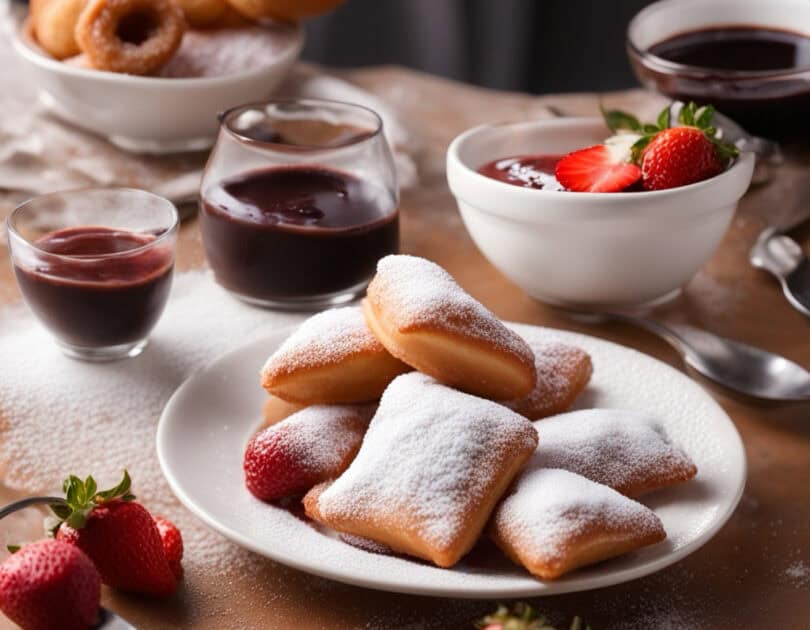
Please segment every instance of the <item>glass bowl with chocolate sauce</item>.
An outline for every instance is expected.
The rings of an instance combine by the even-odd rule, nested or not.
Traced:
[[[398,193],[392,155],[382,132],[382,121],[374,111],[352,104],[316,99],[267,101],[237,107],[222,114],[218,139],[205,170],[201,184],[199,220],[205,251],[218,283],[239,298],[261,306],[291,310],[313,310],[352,301],[362,293],[374,273],[378,259],[399,250]]]
[[[807,113],[810,102],[810,3],[803,0],[663,0],[649,6],[637,14],[629,24],[627,35],[627,51],[634,72],[642,84],[675,99],[713,105],[753,134],[785,142],[810,143],[810,117]]]
[[[137,356],[147,344],[148,336],[164,310],[171,286],[179,221],[175,207],[168,200],[145,191],[122,188],[95,188],[52,193],[32,198],[16,208],[7,219],[10,254],[18,286],[27,305],[52,334],[66,355],[89,361],[107,361]]]

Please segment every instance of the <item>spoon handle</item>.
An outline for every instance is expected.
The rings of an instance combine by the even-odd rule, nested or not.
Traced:
[[[0,509],[0,520],[13,513],[31,506],[41,504],[46,505],[63,504],[67,503],[64,498],[56,497],[48,497],[41,496],[37,497],[31,497],[14,502],[7,505]]]

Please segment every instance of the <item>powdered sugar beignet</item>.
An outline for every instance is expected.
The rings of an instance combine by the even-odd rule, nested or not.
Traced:
[[[357,456],[345,473],[329,486],[316,486],[304,499],[305,510],[311,518],[336,530],[374,540],[395,550],[429,560],[442,567],[452,566],[473,546],[498,500],[536,447],[536,433],[528,420],[498,404],[453,390],[420,373],[412,373],[395,378],[384,394]]]
[[[538,434],[538,448],[528,464],[529,468],[560,468],[571,471],[612,488],[627,496],[633,497],[689,480],[697,474],[696,466],[684,452],[670,442],[659,422],[649,414],[627,410],[603,409],[589,409],[560,415],[534,423]]]
[[[667,536],[657,515],[646,507],[605,486],[564,470],[539,468],[528,471],[521,476],[511,494],[497,507],[489,528],[492,539],[515,562],[523,566],[532,574],[543,579],[555,579],[576,568],[596,563],[663,540]]]
[[[304,404],[354,403],[378,400],[386,386],[398,375],[411,370],[408,366],[392,356],[369,330],[359,307],[345,307],[324,311],[306,320],[300,326],[267,361],[261,372],[261,384],[269,393],[289,402]]]
[[[475,395],[497,400],[526,396],[535,385],[536,375],[533,352],[521,337],[504,326],[498,318],[463,290],[444,269],[427,260],[413,256],[389,255],[379,261],[376,274],[369,285],[363,309],[369,327],[388,350],[402,361],[448,385]]]
[[[507,326],[520,335],[528,344],[534,353],[537,375],[535,388],[526,396],[501,403],[532,420],[536,420],[567,411],[587,385],[593,372],[591,358],[585,351],[575,346],[557,340],[552,332],[531,326],[511,324]]]

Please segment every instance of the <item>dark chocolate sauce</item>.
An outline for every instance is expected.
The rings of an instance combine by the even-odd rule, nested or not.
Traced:
[[[489,162],[479,168],[478,172],[493,179],[518,186],[537,189],[563,190],[554,175],[556,166],[563,155],[522,155],[512,157],[502,158]]]
[[[685,101],[694,101],[701,105],[710,104],[745,128],[750,133],[786,142],[810,142],[810,118],[806,115],[810,104],[810,80],[789,73],[797,70],[810,68],[810,38],[800,33],[757,26],[730,25],[692,31],[678,34],[651,46],[648,52],[662,59],[684,65],[683,69],[665,70],[652,65],[633,62],[643,83],[652,85],[672,98]],[[737,74],[754,72],[759,74]]]
[[[146,338],[162,312],[168,297],[172,277],[173,257],[171,248],[160,246],[137,250],[154,241],[157,236],[94,226],[84,226],[63,229],[47,234],[35,242],[36,248],[61,257],[41,256],[35,269],[31,269],[15,264],[14,270],[21,292],[32,309],[59,338],[72,345],[84,347],[106,347],[134,342]]]
[[[788,70],[810,66],[810,38],[796,32],[747,26],[728,26],[696,30],[678,34],[652,46],[648,52],[672,62],[704,68],[745,71],[771,71]]]
[[[242,296],[262,300],[304,298],[327,295],[350,289],[370,279],[380,258],[398,250],[398,214],[393,196],[382,187],[340,172],[317,166],[287,166],[253,171],[227,179],[203,191],[200,223],[208,259],[220,284]]]

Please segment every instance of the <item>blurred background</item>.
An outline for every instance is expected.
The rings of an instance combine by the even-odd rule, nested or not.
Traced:
[[[307,24],[308,40],[304,55],[305,60],[337,66],[397,64],[487,87],[536,93],[619,89],[636,85],[624,51],[625,30],[630,18],[652,0],[350,0],[333,12]]]

